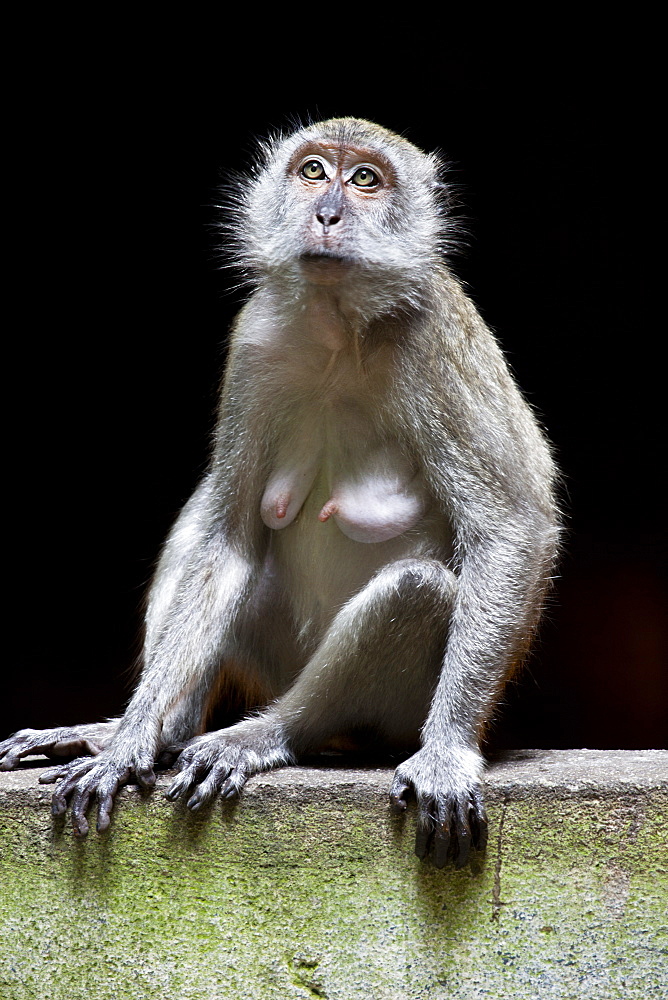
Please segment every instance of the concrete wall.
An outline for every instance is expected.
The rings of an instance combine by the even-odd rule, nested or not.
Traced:
[[[413,857],[414,814],[395,818],[386,807],[391,771],[292,768],[254,778],[240,804],[217,805],[205,816],[186,815],[185,809],[166,802],[159,789],[147,800],[126,788],[109,834],[77,843],[64,823],[50,818],[48,787],[37,785],[37,769],[0,774],[0,997],[4,1000],[51,1000],[159,998],[163,1000],[313,1000],[378,1000],[516,998],[663,1000],[668,994],[668,751],[607,752],[585,751],[521,751],[489,769],[485,786],[492,831],[488,851],[463,870],[436,870]]]

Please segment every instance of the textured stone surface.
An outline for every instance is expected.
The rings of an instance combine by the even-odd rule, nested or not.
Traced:
[[[395,818],[386,807],[391,770],[291,768],[254,778],[240,804],[214,806],[206,816],[191,816],[156,793],[143,800],[134,788],[123,791],[110,833],[76,842],[64,822],[51,820],[48,787],[38,786],[36,768],[0,775],[0,997],[10,1000],[105,998],[304,1000],[320,997],[335,1000],[473,1000],[665,998],[668,973],[668,751],[582,751],[521,751],[490,767],[485,781],[491,833],[488,851],[465,870],[436,870],[413,857],[414,814]]]

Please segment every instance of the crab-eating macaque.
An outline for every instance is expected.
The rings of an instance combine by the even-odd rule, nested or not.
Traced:
[[[411,796],[417,797],[417,855],[460,865],[486,841],[479,742],[507,681],[527,652],[552,571],[558,538],[553,461],[537,422],[514,383],[496,341],[443,259],[450,231],[440,162],[397,135],[365,120],[342,118],[311,125],[265,145],[259,166],[237,189],[230,242],[254,289],[234,323],[211,464],[166,542],[149,595],[142,674],[123,718],[102,724],[41,731],[22,730],[0,745],[1,768],[10,770],[26,754],[82,755],[47,772],[42,780],[55,783],[53,814],[71,809],[75,833],[88,833],[87,808],[96,799],[99,831],[108,827],[115,794],[128,781],[149,788],[160,754],[181,750],[169,796],[197,810],[215,796],[236,797],[251,774],[291,763],[359,733],[405,753],[390,790],[391,806],[401,812]],[[230,691],[241,694],[249,714],[227,729],[205,731],[210,708]]]

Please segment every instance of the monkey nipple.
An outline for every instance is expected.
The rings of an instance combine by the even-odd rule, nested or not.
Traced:
[[[276,518],[281,519],[286,516],[289,504],[289,498],[282,497],[276,501],[275,509],[274,513],[275,513]]]
[[[327,521],[330,517],[338,512],[339,508],[338,502],[331,498],[322,508],[318,516],[319,521],[323,523]]]
[[[265,524],[272,529],[277,529],[285,527],[292,522],[298,513],[299,507],[294,501],[293,495],[285,490],[278,493],[268,490],[265,494],[261,506],[261,515]]]

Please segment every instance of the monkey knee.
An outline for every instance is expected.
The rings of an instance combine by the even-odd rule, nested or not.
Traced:
[[[458,583],[454,573],[437,560],[412,558],[400,560],[382,569],[376,576],[377,581],[391,588],[403,600],[423,600],[430,603],[435,602],[441,605],[450,606],[456,594]]]

